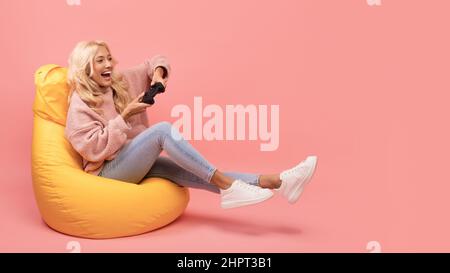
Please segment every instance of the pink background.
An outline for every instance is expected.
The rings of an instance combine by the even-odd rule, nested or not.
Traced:
[[[381,6],[369,6],[365,0],[219,1],[197,0],[187,1],[81,0],[81,6],[69,6],[65,0],[30,1],[26,0],[11,1],[0,0],[1,103],[0,168],[0,252],[67,252],[66,243],[75,240],[81,244],[81,251],[193,252],[368,252],[367,242],[377,241],[383,252],[450,251],[449,193],[450,189],[449,160],[450,146],[449,113],[449,88],[450,40],[448,34],[450,2],[446,0],[383,0]],[[193,96],[203,96],[203,104],[280,104],[280,143],[278,151],[260,152],[260,141],[190,141],[211,162],[224,170],[255,172],[278,172],[296,164],[310,154],[318,154],[319,162],[316,174],[299,202],[292,206],[278,196],[260,205],[232,210],[220,210],[218,196],[204,191],[191,190],[191,201],[185,215],[165,228],[139,236],[109,240],[88,240],[62,235],[48,228],[42,221],[36,206],[31,186],[30,157],[34,93],[33,73],[40,65],[51,63],[67,65],[67,57],[78,40],[101,39],[108,41],[120,67],[132,66],[157,53],[169,56],[173,70],[167,91],[148,112],[151,122],[171,120],[170,111],[175,104],[193,105]]]

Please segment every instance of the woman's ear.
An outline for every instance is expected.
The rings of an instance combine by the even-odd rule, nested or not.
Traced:
[[[86,68],[86,72],[89,77],[92,77],[93,73],[93,60],[91,60]]]
[[[87,66],[85,70],[87,76],[90,77],[91,77],[91,71],[90,66]]]

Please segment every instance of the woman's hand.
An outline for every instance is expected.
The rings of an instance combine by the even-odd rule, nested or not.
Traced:
[[[153,85],[158,82],[161,82],[164,86],[166,89],[167,85],[167,76],[165,79],[163,78],[164,74],[164,68],[162,67],[157,67],[154,72],[153,75],[151,83],[151,85]]]
[[[150,104],[139,102],[142,97],[144,96],[145,92],[146,91],[144,91],[130,102],[122,112],[121,115],[122,116],[124,120],[126,120],[130,117],[143,111],[145,111],[146,108],[151,106],[151,104]]]

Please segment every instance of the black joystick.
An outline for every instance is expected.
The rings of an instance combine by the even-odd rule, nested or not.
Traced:
[[[158,82],[151,86],[149,90],[145,92],[144,96],[142,97],[140,102],[141,102],[153,105],[155,102],[154,98],[158,93],[162,93],[165,91],[165,87],[164,86],[161,82]]]

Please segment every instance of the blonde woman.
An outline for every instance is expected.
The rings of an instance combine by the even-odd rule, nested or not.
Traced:
[[[83,169],[91,174],[132,183],[137,183],[148,177],[160,177],[165,178],[181,186],[203,189],[220,194],[222,208],[231,208],[255,204],[266,200],[273,196],[271,189],[277,189],[290,203],[294,203],[299,199],[304,187],[314,173],[317,157],[310,156],[296,166],[280,173],[260,175],[247,173],[229,172],[221,172],[192,147],[169,122],[160,122],[149,126],[145,109],[153,105],[140,102],[146,90],[155,83],[160,82],[166,87],[172,69],[168,61],[163,55],[156,55],[137,66],[118,73],[115,69],[115,61],[107,44],[102,41],[84,41],[78,43],[69,57],[68,82],[71,88],[65,134],[75,150],[83,157]],[[169,157],[159,156],[163,149]]]

